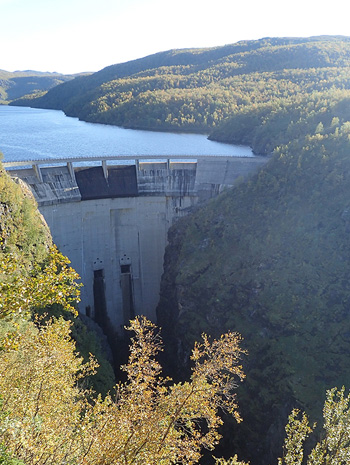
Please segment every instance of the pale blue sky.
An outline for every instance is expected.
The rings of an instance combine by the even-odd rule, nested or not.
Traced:
[[[0,0],[0,68],[9,71],[30,69],[41,71],[55,71],[65,73],[73,73],[85,71],[96,71],[109,65],[130,60],[168,49],[217,46],[244,40],[281,36],[307,36],[325,34],[350,35],[350,24],[348,18],[346,1],[296,0],[285,2],[281,0],[176,0],[172,1],[162,0]]]

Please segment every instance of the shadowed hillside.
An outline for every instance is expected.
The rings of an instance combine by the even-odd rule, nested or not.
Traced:
[[[350,280],[350,203],[350,118],[349,91],[330,89],[292,100],[285,106],[246,107],[245,112],[230,119],[225,128],[232,138],[249,137],[257,143],[265,142],[274,153],[269,163],[249,182],[228,191],[173,227],[169,236],[170,244],[167,250],[158,317],[168,343],[169,354],[177,354],[171,369],[183,373],[186,366],[188,347],[203,331],[215,335],[228,328],[242,333],[249,355],[244,365],[247,375],[246,383],[238,389],[244,423],[229,437],[226,447],[240,452],[240,456],[257,464],[274,463],[281,450],[284,424],[292,407],[302,408],[308,412],[313,420],[320,420],[325,390],[337,386],[350,386]]]

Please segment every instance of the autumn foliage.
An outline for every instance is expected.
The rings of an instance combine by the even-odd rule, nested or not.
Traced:
[[[132,321],[128,329],[135,333],[131,343],[129,362],[123,367],[128,382],[116,386],[115,391],[103,398],[84,388],[84,377],[96,369],[97,364],[93,358],[86,364],[76,352],[75,345],[70,336],[70,323],[61,318],[47,321],[27,318],[31,308],[57,302],[71,309],[71,299],[79,293],[74,280],[76,276],[59,253],[53,249],[45,267],[32,276],[13,273],[13,278],[2,281],[0,298],[2,323],[0,361],[0,442],[7,452],[27,465],[74,464],[88,465],[119,464],[146,464],[197,463],[204,448],[212,450],[221,438],[217,430],[221,424],[220,410],[228,411],[240,422],[234,391],[237,382],[244,377],[240,361],[244,352],[240,346],[240,335],[230,332],[211,342],[205,335],[201,343],[196,344],[192,354],[193,368],[191,379],[187,382],[175,384],[168,378],[163,378],[157,356],[161,346],[161,340],[156,327],[144,318],[140,317]],[[19,265],[9,257],[2,264],[2,273],[8,270],[17,271]]]
[[[202,448],[213,449],[219,440],[218,427],[221,423],[219,408],[227,409],[239,420],[233,389],[235,385],[234,379],[241,379],[243,375],[239,362],[242,351],[239,346],[239,336],[230,333],[211,343],[205,338],[202,344],[197,345],[192,355],[195,365],[190,382],[171,384],[169,379],[160,378],[160,366],[154,358],[159,348],[159,340],[151,323],[143,318],[133,320],[130,327],[136,334],[132,342],[129,363],[124,367],[128,377],[128,383],[116,386],[116,393],[105,398],[93,398],[91,392],[83,390],[81,382],[83,374],[95,368],[93,360],[88,364],[83,364],[81,359],[74,354],[74,344],[69,336],[69,323],[62,320],[51,321],[39,327],[29,322],[16,347],[2,352],[0,356],[0,391],[2,395],[2,420],[0,429],[3,443],[14,455],[26,464],[59,464],[64,463],[89,464],[145,464],[196,463],[200,457]]]
[[[0,463],[4,465],[141,465],[197,464],[204,449],[213,450],[220,439],[218,429],[222,422],[219,411],[225,410],[240,421],[235,392],[236,383],[244,378],[240,362],[244,352],[240,346],[241,338],[238,334],[229,332],[212,341],[204,334],[200,343],[196,343],[191,356],[193,367],[190,379],[182,383],[173,383],[171,379],[162,377],[157,355],[162,348],[160,333],[154,324],[141,316],[130,322],[129,330],[133,332],[128,363],[123,367],[128,381],[116,385],[114,392],[103,398],[87,389],[84,379],[98,368],[93,355],[86,364],[79,355],[70,334],[71,322],[58,318],[43,319],[32,315],[30,310],[57,302],[68,310],[72,310],[72,302],[78,295],[77,275],[56,249],[52,249],[45,263],[40,267],[33,267],[32,273],[20,272],[21,268],[14,255],[3,256],[1,264],[2,279],[0,298],[1,311],[0,352]],[[328,391],[324,411],[324,432],[307,458],[307,465],[344,465],[350,462],[350,429],[349,396],[345,397],[345,389]],[[314,429],[309,423],[306,415],[294,410],[287,425],[283,457],[279,461],[279,465],[302,465],[304,458],[304,442]],[[235,456],[229,459],[216,459],[216,465],[247,465]]]
[[[104,404],[96,403],[94,417],[100,425],[96,436],[91,444],[90,457],[86,463],[97,464],[112,463],[139,464],[198,463],[203,448],[212,450],[220,439],[218,428],[222,421],[219,415],[220,408],[227,410],[240,420],[233,391],[236,381],[244,377],[239,362],[243,350],[239,346],[240,338],[237,334],[229,333],[210,343],[205,336],[202,343],[196,345],[192,354],[194,366],[190,382],[174,384],[169,379],[161,377],[161,368],[155,357],[160,347],[160,340],[153,324],[142,317],[131,322],[130,329],[136,333],[131,343],[129,362],[124,368],[127,374],[128,383],[118,386],[116,396],[105,399]]]

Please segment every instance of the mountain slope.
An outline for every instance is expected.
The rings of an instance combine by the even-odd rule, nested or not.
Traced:
[[[257,465],[275,462],[282,453],[283,426],[293,406],[306,410],[314,421],[320,419],[325,390],[337,386],[350,388],[350,279],[350,91],[340,92],[336,101],[334,91],[329,91],[327,100],[324,93],[314,94],[285,108],[266,108],[263,116],[248,108],[244,120],[230,122],[245,125],[241,132],[259,132],[259,140],[270,140],[275,149],[273,157],[260,173],[249,182],[226,192],[175,225],[170,232],[157,318],[167,341],[166,357],[177,358],[171,369],[181,373],[185,372],[188,349],[203,331],[215,335],[228,329],[238,331],[243,335],[248,353],[244,366],[247,376],[246,382],[237,390],[244,422],[235,430],[226,432],[235,444],[230,446],[242,457]]]
[[[31,106],[59,109],[67,114],[87,121],[118,125],[136,128],[209,132],[218,127],[228,117],[239,112],[248,105],[258,105],[316,91],[327,81],[329,86],[335,89],[349,89],[350,39],[345,37],[314,37],[309,39],[291,38],[269,38],[256,41],[245,41],[230,45],[208,49],[171,50],[129,62],[110,66],[89,76],[80,77],[56,87],[42,97],[31,102]]]

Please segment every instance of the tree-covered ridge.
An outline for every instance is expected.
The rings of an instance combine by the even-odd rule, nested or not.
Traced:
[[[250,106],[259,106],[272,101],[276,106],[285,105],[297,96],[318,92],[349,89],[350,40],[343,37],[315,37],[307,39],[277,38],[240,42],[236,44],[208,49],[188,49],[163,52],[126,63],[111,66],[91,75],[78,78],[53,89],[40,99],[33,101],[30,105],[64,110],[67,115],[76,116],[87,121],[119,125],[127,127],[163,130],[177,130],[209,132],[220,127],[227,118],[240,113]],[[232,137],[226,126],[218,133],[214,131],[211,137],[231,141]]]
[[[334,385],[347,387],[350,383],[348,354],[350,350],[349,327],[349,265],[350,107],[349,90],[329,88],[327,80],[323,89],[245,107],[241,112],[237,111],[217,132],[217,138],[229,134],[233,143],[243,141],[259,151],[273,152],[270,162],[254,178],[219,197],[176,225],[171,232],[169,248],[165,259],[166,269],[162,284],[161,302],[158,311],[159,321],[178,351],[180,346],[179,363],[181,365],[187,345],[203,331],[214,334],[228,328],[242,332],[249,355],[246,381],[240,391],[244,419],[240,443],[245,451],[240,455],[263,465],[272,461],[282,441],[278,443],[279,422],[291,406],[302,406],[315,420],[321,412],[321,393]],[[254,452],[254,446],[258,441],[259,449]]]
[[[328,133],[333,131],[335,126],[339,127],[350,120],[350,112],[349,103],[350,93],[347,88],[339,89],[328,86],[328,80],[323,89],[320,82],[320,90],[315,90],[309,93],[298,92],[285,98],[272,98],[260,104],[247,105],[244,109],[236,111],[211,133],[210,138],[214,140],[236,143],[241,143],[251,146],[256,153],[271,153],[278,145],[287,144],[292,140],[302,140],[306,135],[315,131]]]
[[[19,71],[11,72],[0,70],[0,103],[7,103],[25,96],[28,98],[33,98],[46,92],[52,88],[72,79],[77,75],[65,75],[58,73],[48,73],[32,71]]]

